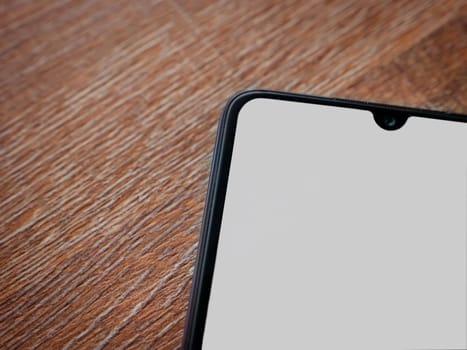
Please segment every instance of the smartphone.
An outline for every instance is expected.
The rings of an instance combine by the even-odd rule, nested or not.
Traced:
[[[183,346],[188,350],[329,349],[373,350],[432,349],[467,349],[467,116],[463,115],[377,104],[267,91],[251,91],[237,95],[227,105],[219,125]]]

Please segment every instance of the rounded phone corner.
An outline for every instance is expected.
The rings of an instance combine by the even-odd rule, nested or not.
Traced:
[[[236,117],[242,108],[249,102],[255,99],[267,97],[270,92],[263,90],[244,90],[246,91],[241,91],[233,95],[227,102],[221,117],[221,124],[227,125],[227,119],[231,119],[232,117]]]

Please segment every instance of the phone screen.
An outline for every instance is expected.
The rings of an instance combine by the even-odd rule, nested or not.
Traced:
[[[203,349],[360,349],[467,349],[467,123],[412,116],[399,130],[385,131],[375,123],[371,111],[261,98],[256,98],[246,103],[239,112],[203,341]]]

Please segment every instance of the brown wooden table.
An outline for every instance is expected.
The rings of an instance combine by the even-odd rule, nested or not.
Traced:
[[[131,349],[174,349],[180,346],[188,300],[217,121],[226,99],[237,91],[253,88],[279,89],[312,94],[359,99],[467,113],[467,2],[460,0],[426,1],[407,0],[389,1],[212,1],[42,0],[4,0],[0,7],[0,349],[64,348]]]

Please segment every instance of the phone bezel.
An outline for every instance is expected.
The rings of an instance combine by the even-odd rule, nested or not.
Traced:
[[[329,98],[282,92],[263,90],[252,90],[237,94],[227,103],[219,123],[214,151],[202,224],[199,244],[185,328],[182,348],[186,350],[197,350],[202,348],[202,344],[215,263],[226,193],[238,115],[242,107],[249,101],[260,98],[342,107],[369,111],[376,115],[387,113],[404,117],[413,116],[461,122],[467,122],[467,115],[382,104],[333,98]]]

